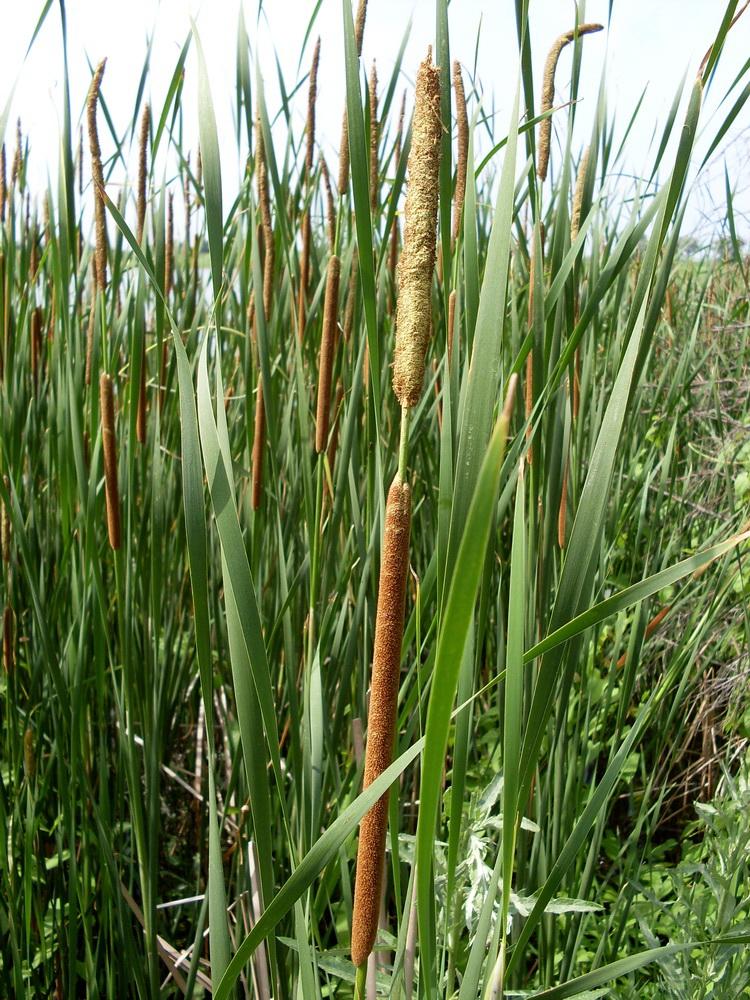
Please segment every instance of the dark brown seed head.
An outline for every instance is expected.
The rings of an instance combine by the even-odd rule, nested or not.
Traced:
[[[356,286],[358,267],[358,252],[356,247],[353,254],[348,290],[344,327],[344,341],[349,342],[352,334],[354,322],[354,315],[356,300]]]
[[[397,710],[406,587],[408,574],[411,507],[411,488],[397,477],[391,485],[387,499],[374,645],[363,786],[367,788],[392,762]],[[353,914],[351,950],[353,964],[358,967],[369,958],[376,937],[383,876],[388,813],[388,793],[385,793],[368,812],[360,825]]]
[[[340,258],[334,255],[330,258],[327,275],[323,327],[319,363],[316,427],[316,450],[319,455],[326,450],[328,443],[331,387],[337,324],[340,271]]]
[[[104,459],[107,520],[110,544],[113,550],[119,550],[121,543],[120,508],[117,460],[117,444],[115,430],[115,421],[113,387],[112,379],[108,373],[103,372],[100,377],[100,393],[102,445]]]
[[[540,115],[550,111],[553,105],[555,73],[558,60],[561,52],[564,47],[574,40],[576,33],[574,29],[560,35],[551,48],[546,61],[543,80],[540,110]],[[539,151],[537,173],[542,182],[546,179],[549,163],[552,121],[550,116],[543,120],[540,126]],[[577,31],[578,36],[601,31],[604,26],[600,24],[593,23],[579,25]]]
[[[402,406],[413,407],[421,396],[425,367],[425,354],[429,337],[431,304],[431,286],[436,254],[436,235],[441,134],[439,70],[431,64],[431,50],[417,73],[415,109],[412,130],[412,143],[408,164],[409,173],[406,196],[403,247],[398,267],[399,284],[393,388]]]

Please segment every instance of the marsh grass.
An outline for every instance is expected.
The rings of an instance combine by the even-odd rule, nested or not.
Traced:
[[[508,123],[484,113],[466,53],[450,52],[447,2],[439,0],[428,117],[415,116],[406,64],[371,88],[360,58],[366,7],[344,5],[346,102],[337,186],[331,185],[312,126],[298,131],[290,97],[269,108],[243,17],[237,27],[236,153],[247,168],[233,200],[221,187],[221,161],[230,139],[217,133],[208,68],[195,30],[179,55],[163,106],[148,100],[148,63],[130,122],[110,119],[101,61],[87,95],[63,93],[60,170],[47,191],[29,191],[26,168],[36,149],[20,130],[0,176],[0,437],[3,645],[0,811],[0,996],[123,997],[252,995],[305,1000],[352,995],[357,825],[376,815],[378,848],[364,951],[374,946],[369,995],[468,1000],[537,991],[550,998],[651,984],[678,952],[631,927],[633,889],[657,858],[678,861],[685,802],[709,793],[725,747],[746,747],[747,572],[748,278],[728,195],[726,255],[687,256],[681,229],[696,163],[695,135],[711,150],[746,106],[748,69],[738,63],[727,95],[715,93],[717,60],[733,62],[737,0],[720,12],[708,55],[666,122],[647,183],[621,187],[629,123],[608,118],[603,82],[590,135],[576,121],[583,25],[563,36],[553,91],[534,103],[543,62],[517,3],[521,80]],[[365,719],[365,747],[379,726],[369,667],[387,645],[389,706],[380,744],[392,744],[363,784],[355,736]],[[399,547],[387,636],[378,610],[394,551],[388,485],[410,495],[409,547]],[[298,90],[314,113],[318,55],[312,5]],[[427,133],[431,171],[416,207],[409,203],[422,160],[409,158]],[[199,109],[183,105],[181,79],[198,53]],[[131,142],[141,164],[122,188],[114,182]],[[200,153],[180,142],[185,120],[199,117]],[[714,961],[729,944],[702,944]],[[153,167],[164,150],[175,171]],[[406,251],[416,225],[420,252]],[[724,920],[721,935],[746,931]]]

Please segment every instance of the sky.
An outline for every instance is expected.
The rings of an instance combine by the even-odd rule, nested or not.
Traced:
[[[72,119],[79,122],[94,65],[108,57],[102,91],[119,133],[129,126],[149,38],[152,44],[147,96],[155,110],[162,107],[174,68],[194,16],[206,56],[222,152],[226,205],[231,203],[244,153],[238,155],[233,117],[237,27],[241,5],[250,39],[253,77],[259,59],[270,112],[278,108],[277,63],[289,90],[307,74],[316,38],[321,37],[316,133],[322,152],[334,172],[345,99],[342,0],[323,0],[305,45],[315,0],[264,0],[259,9],[258,0],[67,0]],[[621,136],[644,89],[643,105],[628,141],[627,173],[641,175],[652,162],[670,106],[685,73],[689,85],[721,21],[725,0],[589,0],[581,6],[581,20],[602,22],[607,30],[585,38],[576,133],[579,149],[588,143],[601,77],[606,68],[608,104]],[[56,172],[63,74],[60,20],[55,2],[26,60],[24,56],[43,4],[16,3],[12,18],[6,17],[0,42],[0,107],[17,81],[6,138],[12,148],[14,122],[20,115],[31,149],[29,173],[32,189],[41,189]],[[495,111],[497,135],[506,134],[518,73],[514,0],[452,0],[449,7],[451,58],[461,61],[467,79],[476,69],[486,111]],[[432,0],[369,0],[362,58],[367,69],[375,58],[383,94],[405,35],[409,31],[397,93],[411,86],[416,70],[435,34],[435,6]],[[725,163],[733,186],[741,232],[750,238],[750,174],[745,167],[750,150],[750,105],[736,121],[720,151],[696,185],[685,228],[707,237],[711,224],[724,215]],[[540,81],[546,53],[557,36],[575,24],[575,0],[529,0],[535,79]],[[711,130],[711,116],[750,52],[750,10],[730,34],[722,66],[706,102],[703,124]],[[187,147],[197,148],[197,69],[194,45],[190,47],[183,98]],[[561,56],[557,77],[557,102],[564,100],[570,73],[572,45]],[[296,127],[302,132],[306,99],[304,83],[295,109]]]

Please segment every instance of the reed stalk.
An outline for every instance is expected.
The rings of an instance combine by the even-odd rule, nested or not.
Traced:
[[[316,431],[316,452],[320,454],[326,451],[328,444],[331,387],[337,324],[341,260],[335,255],[330,258],[327,274],[323,326],[319,362]]]
[[[105,493],[108,531],[111,548],[117,552],[121,546],[120,500],[119,496],[114,402],[112,377],[104,371],[100,377],[100,395],[102,442],[105,476]]]
[[[342,124],[342,133],[339,148],[339,167],[338,190],[342,197],[348,189],[350,158],[348,136],[348,113],[345,105]],[[367,9],[367,0],[359,0],[358,8],[355,23],[355,37],[358,57],[361,57],[364,31]]]

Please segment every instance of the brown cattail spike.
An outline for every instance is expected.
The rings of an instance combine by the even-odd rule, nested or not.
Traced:
[[[573,200],[571,220],[571,231],[570,235],[572,245],[578,237],[580,226],[587,169],[590,151],[590,145],[584,152],[579,166]]]
[[[319,363],[316,428],[316,450],[319,455],[326,450],[328,443],[331,386],[336,335],[340,274],[340,258],[332,255],[329,262],[326,286],[323,327]]]
[[[305,167],[306,179],[309,179],[312,173],[314,153],[315,133],[315,110],[317,91],[317,78],[319,63],[321,42],[319,37],[315,47],[309,79],[308,104],[306,126],[306,137],[307,141]]]
[[[573,29],[559,36],[553,45],[548,55],[544,71],[540,111],[540,115],[551,111],[553,104],[555,75],[558,59],[563,48],[573,41],[575,37],[603,30],[603,25],[595,23],[578,25],[577,30]],[[550,155],[551,132],[552,124],[550,115],[540,123],[539,152],[537,172],[540,179],[544,181],[547,175]]]
[[[440,101],[440,73],[431,63],[431,50],[417,73],[415,107],[412,130],[412,143],[408,164],[409,175],[406,198],[403,248],[398,268],[399,284],[393,388],[402,406],[411,407],[416,404],[421,394],[424,379],[426,350],[429,336],[431,304],[431,286],[436,254],[436,235],[441,134]]]
[[[454,289],[450,292],[449,301],[448,323],[447,332],[447,346],[448,364],[450,368],[452,364],[455,321],[456,297],[456,290]]]
[[[96,244],[96,266],[98,287],[102,290],[106,288],[107,250],[106,216],[103,197],[104,179],[96,116],[100,87],[107,59],[100,62],[95,71],[87,98],[87,118],[94,187],[94,197]]]
[[[328,169],[325,160],[321,157],[320,164],[326,190],[327,212],[327,225],[329,246],[331,255],[335,252],[336,232],[336,215],[332,188]]]
[[[144,230],[146,207],[147,172],[148,163],[147,158],[150,127],[150,105],[146,104],[142,115],[139,150],[139,162],[137,208],[137,241],[141,245]]]
[[[375,633],[363,787],[367,788],[392,762],[395,734],[407,575],[411,510],[411,488],[397,477],[391,485],[387,500]],[[372,950],[377,932],[383,874],[388,814],[388,795],[387,791],[367,813],[361,823],[358,848],[351,945],[352,962],[358,967],[366,961]]]
[[[358,268],[358,250],[355,248],[353,256],[348,288],[344,327],[344,340],[348,343],[351,339],[354,323],[354,316],[356,300],[356,287]]]
[[[256,121],[256,171],[261,212],[265,256],[264,264],[263,302],[265,321],[269,322],[273,295],[274,251],[275,250],[270,207],[270,199],[265,162],[263,138],[260,115],[258,114]]]
[[[469,130],[465,93],[459,62],[455,60],[454,64],[453,81],[456,104],[457,122],[458,153],[454,205],[452,237],[452,246],[454,247],[459,235],[463,205],[466,187],[468,156]]]
[[[370,172],[370,205],[372,212],[376,210],[378,195],[378,124],[377,115],[378,111],[377,90],[377,76],[376,65],[373,60],[369,83],[370,142],[369,146],[370,160],[369,164]]]
[[[119,550],[121,545],[120,506],[118,481],[117,452],[113,389],[113,383],[109,373],[103,372],[100,377],[100,391],[102,446],[104,459],[107,520],[110,544],[113,550]]]

